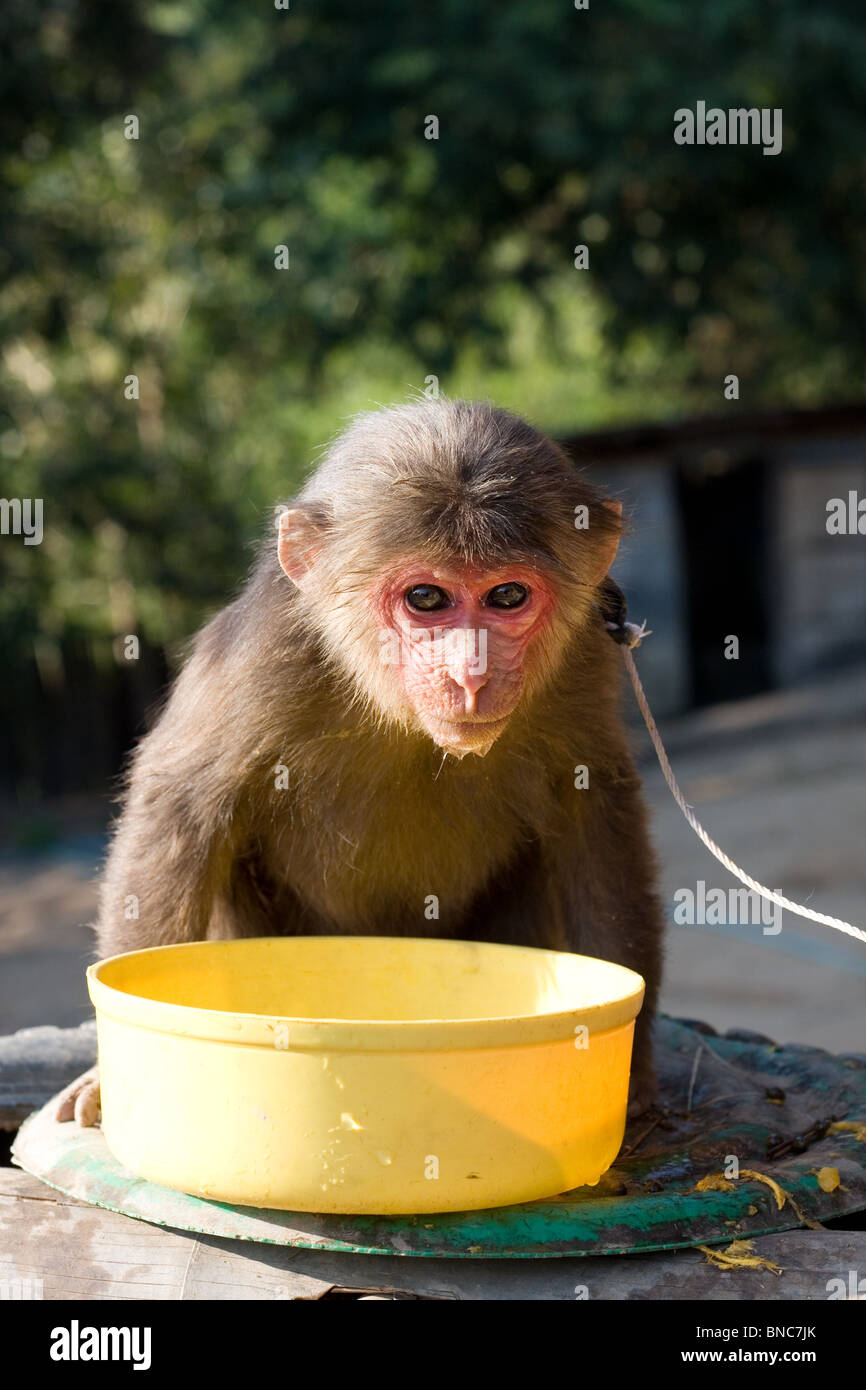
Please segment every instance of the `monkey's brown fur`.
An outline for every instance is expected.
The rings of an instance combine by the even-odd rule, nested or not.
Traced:
[[[483,404],[422,402],[362,417],[339,439],[297,501],[318,527],[320,588],[312,598],[285,578],[270,536],[244,593],[204,628],[156,726],[134,753],[125,803],[106,865],[97,930],[102,955],[178,941],[288,933],[369,933],[452,936],[572,950],[621,962],[643,974],[648,990],[635,1041],[634,1087],[645,1103],[653,1087],[648,1033],[659,983],[662,924],[642,799],[619,710],[621,659],[595,608],[599,548],[614,549],[620,521],[559,448],[517,418]],[[528,562],[549,578],[557,594],[556,613],[532,657],[524,698],[486,757],[445,756],[393,701],[366,595],[379,569],[404,552],[476,563]],[[574,527],[575,506],[589,508],[589,529]],[[588,767],[588,789],[575,789],[575,767]],[[436,894],[439,920],[425,917],[425,903]]]

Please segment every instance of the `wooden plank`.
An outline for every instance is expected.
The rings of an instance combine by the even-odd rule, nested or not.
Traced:
[[[110,1213],[66,1197],[25,1174],[13,1169],[0,1171],[0,1282],[6,1280],[14,1293],[14,1281],[40,1280],[45,1299],[126,1299],[161,1300],[318,1298],[331,1286],[327,1282],[272,1261],[270,1247],[238,1248],[236,1242],[199,1238]]]
[[[40,1280],[45,1299],[108,1300],[264,1300],[320,1299],[338,1290],[392,1289],[409,1296],[466,1300],[677,1300],[681,1299],[762,1301],[828,1299],[830,1279],[850,1287],[850,1271],[866,1269],[866,1232],[794,1231],[754,1239],[754,1250],[784,1267],[780,1277],[767,1270],[721,1271],[709,1265],[701,1252],[692,1250],[622,1258],[574,1258],[523,1260],[464,1260],[348,1255],[196,1236],[151,1225],[93,1207],[56,1192],[26,1173],[0,1169],[0,1292],[1,1297],[16,1297],[29,1281]]]

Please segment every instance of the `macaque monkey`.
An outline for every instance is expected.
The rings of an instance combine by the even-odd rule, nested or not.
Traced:
[[[646,1003],[637,1023],[630,1106],[635,1114],[652,1102],[655,1085],[649,1036],[660,976],[662,921],[641,793],[619,709],[621,657],[600,616],[600,590],[616,553],[621,529],[619,504],[603,499],[556,444],[507,411],[464,401],[426,400],[362,415],[338,438],[295,502],[282,509],[243,593],[202,630],[158,722],[136,750],[104,875],[97,929],[100,955],[212,937],[331,933],[438,936],[538,946],[608,958],[637,970],[647,981]],[[57,1115],[92,1124],[98,1102],[97,1080],[90,1074],[68,1088]]]

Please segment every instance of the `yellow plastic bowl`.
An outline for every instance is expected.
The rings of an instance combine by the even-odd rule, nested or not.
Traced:
[[[448,940],[341,937],[294,937],[182,944],[115,956],[89,967],[88,983],[97,1018],[104,1134],[114,1156],[137,1175],[189,1193],[236,1204],[319,1212],[399,1214],[473,1209],[532,1200],[596,1182],[617,1155],[624,1131],[632,1037],[645,986],[639,974],[609,962],[555,951]]]

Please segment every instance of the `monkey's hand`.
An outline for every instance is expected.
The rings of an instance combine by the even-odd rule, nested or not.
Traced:
[[[68,1121],[74,1119],[80,1127],[90,1127],[96,1124],[100,1109],[100,1096],[98,1067],[94,1066],[77,1078],[64,1089],[57,1098],[55,1109],[55,1119],[59,1122]]]

